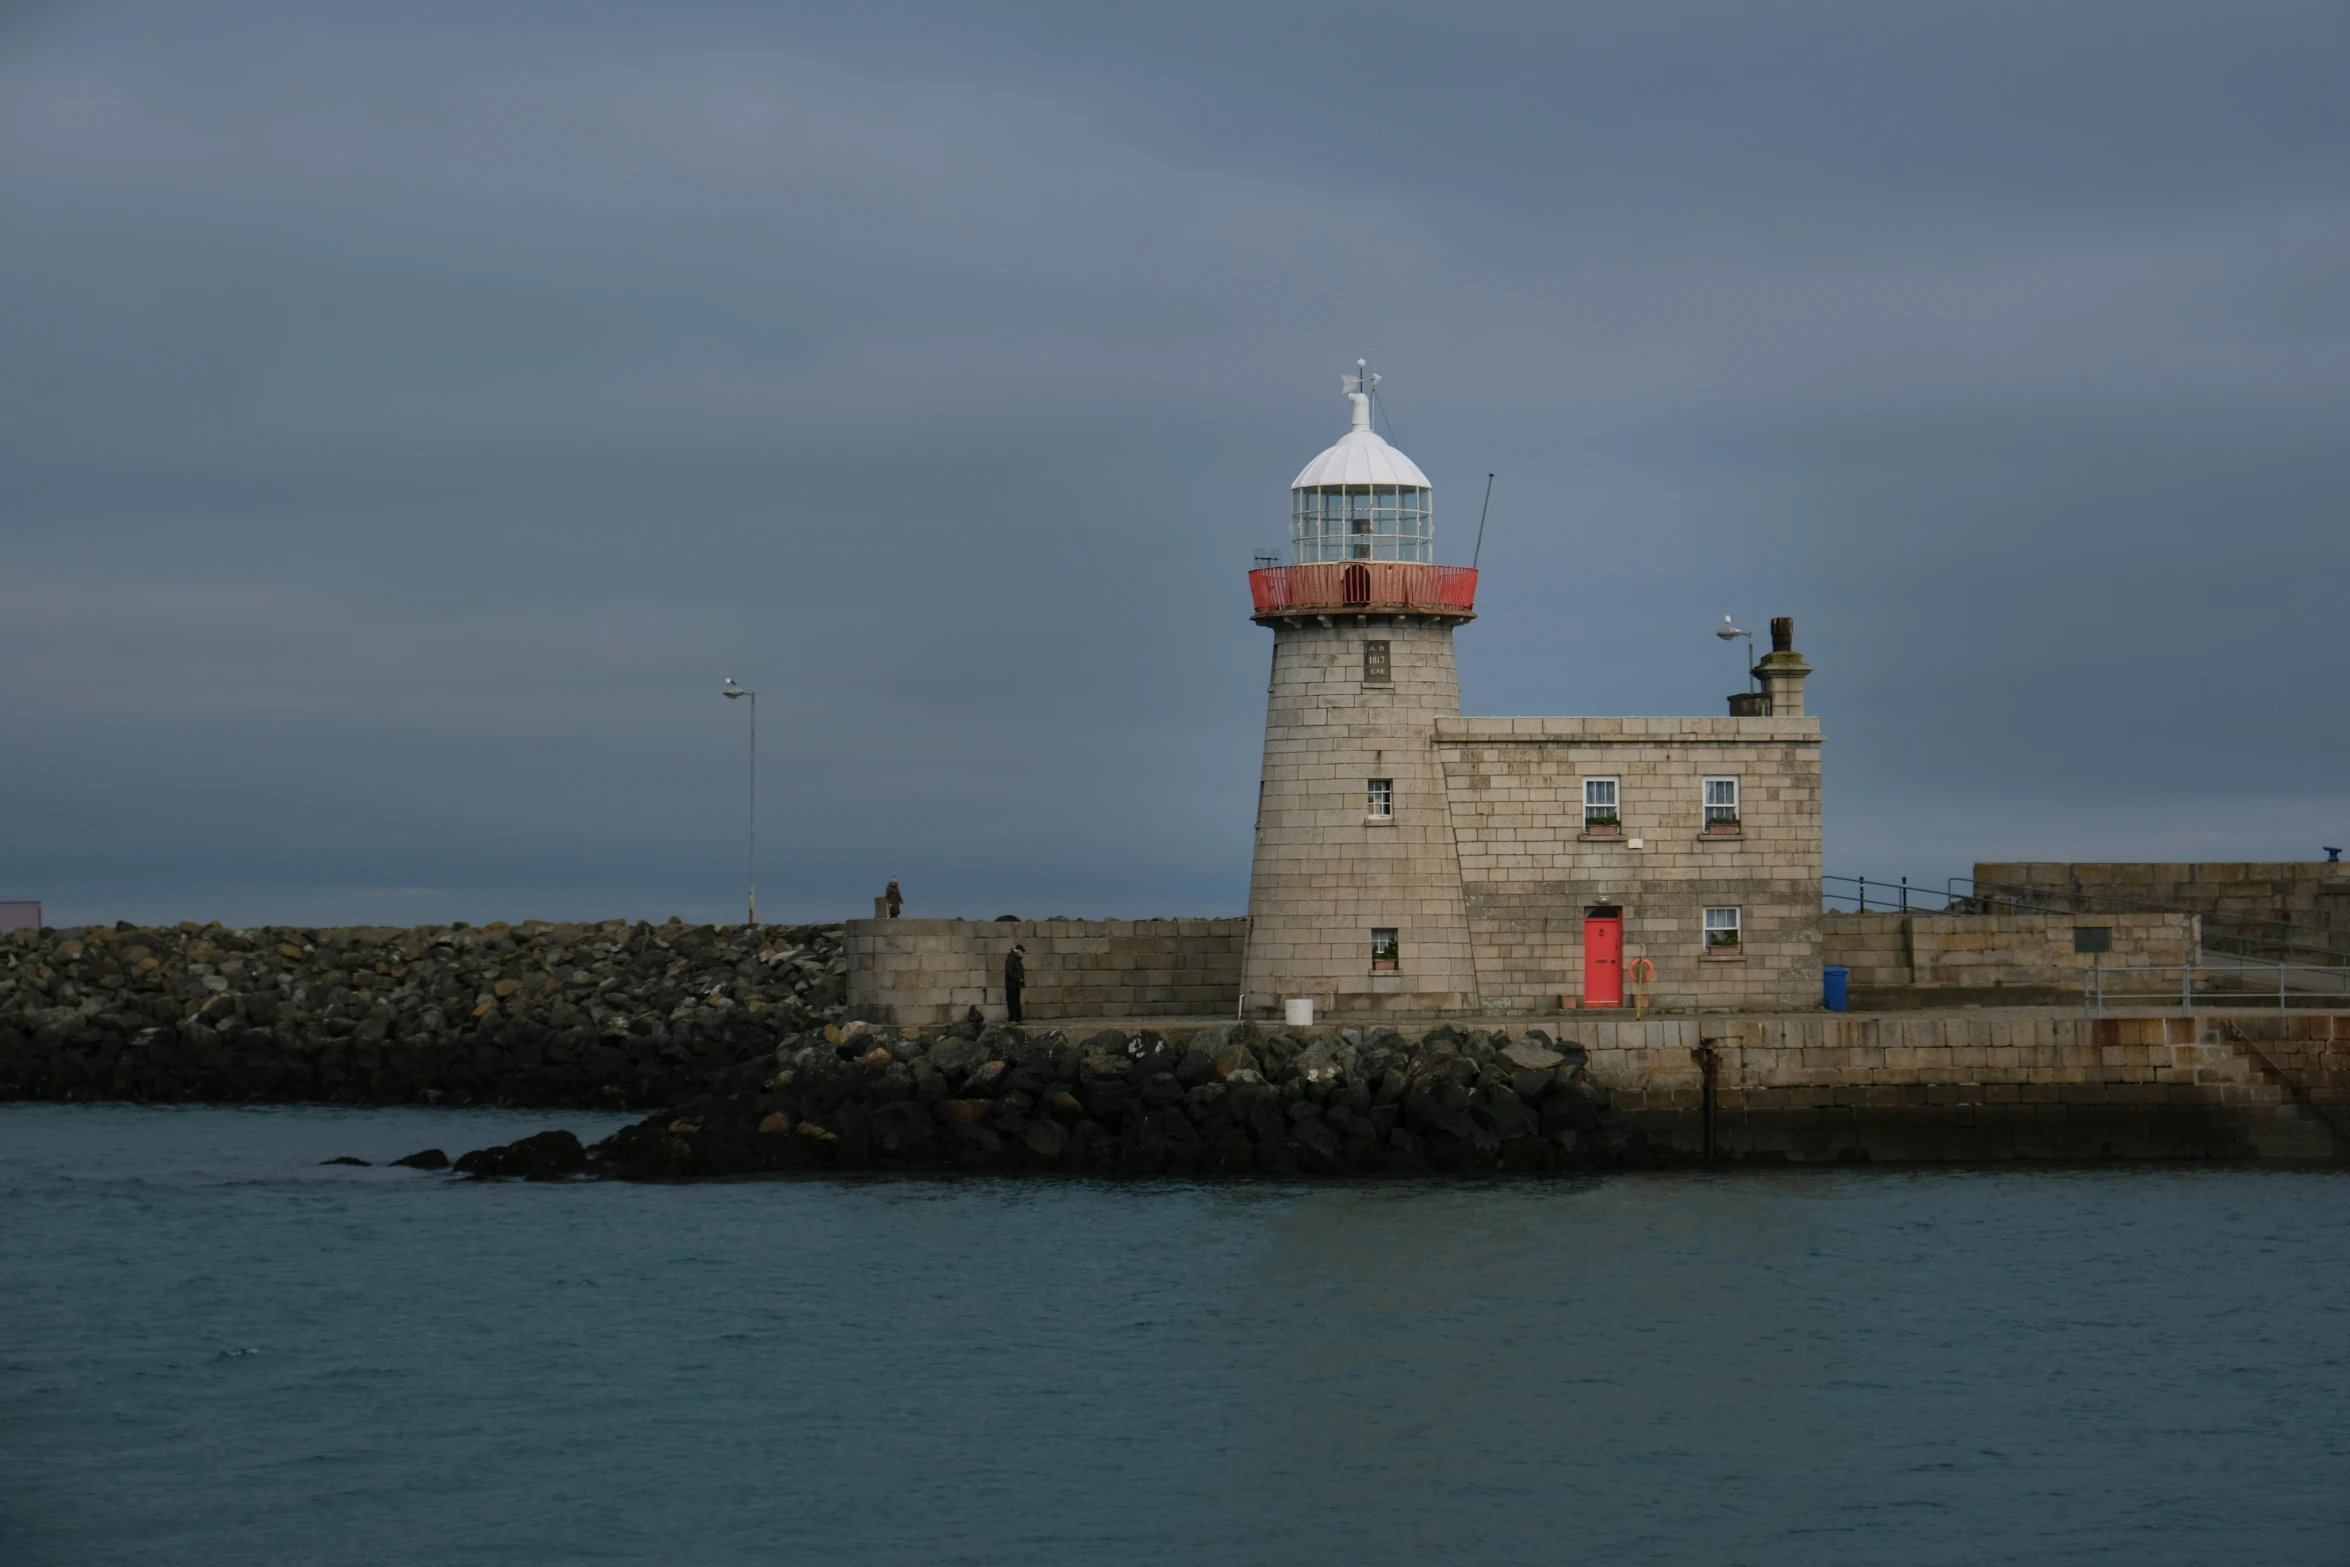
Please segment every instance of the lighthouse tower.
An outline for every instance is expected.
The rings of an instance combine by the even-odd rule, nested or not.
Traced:
[[[1474,618],[1475,571],[1433,564],[1432,486],[1414,463],[1371,429],[1370,394],[1379,379],[1358,361],[1358,374],[1343,378],[1353,428],[1301,471],[1292,486],[1292,564],[1250,573],[1254,620],[1275,632],[1250,897],[1244,1004],[1259,1011],[1298,998],[1350,1016],[1472,1011],[1479,1001],[1458,857],[1436,747],[1436,721],[1460,717],[1453,629]]]

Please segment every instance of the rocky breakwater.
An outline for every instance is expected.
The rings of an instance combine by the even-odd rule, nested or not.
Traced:
[[[845,986],[840,927],[718,927],[613,923],[230,931],[218,925],[21,932],[0,936],[0,1098],[643,1106],[667,1104],[731,1081],[730,1069],[841,1017]]]
[[[1607,1094],[1587,1079],[1584,1049],[1531,1030],[1521,1036],[1440,1027],[1414,1041],[1393,1030],[1261,1030],[1251,1023],[1221,1024],[1179,1037],[1105,1030],[1075,1043],[1060,1033],[982,1027],[975,1017],[943,1034],[852,1023],[800,1040],[587,1149],[559,1131],[463,1156],[456,1168],[482,1177],[591,1175],[667,1181],[791,1171],[910,1169],[1139,1175],[1358,1174],[1577,1170],[1651,1161],[1648,1145],[1614,1125]]]

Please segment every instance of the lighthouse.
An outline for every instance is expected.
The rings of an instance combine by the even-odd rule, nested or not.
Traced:
[[[1247,921],[1171,922],[1155,937],[1142,925],[1068,926],[1067,962],[1054,950],[1058,921],[1016,929],[1032,946],[1031,974],[1132,972],[1136,985],[1106,994],[1069,979],[1046,979],[1040,1016],[1164,1016],[1207,999],[1261,1018],[1305,1008],[1344,1024],[1442,1017],[1546,1018],[1661,1010],[1718,1014],[1816,1008],[1822,998],[1821,726],[1805,700],[1811,665],[1795,648],[1792,618],[1772,618],[1770,651],[1752,669],[1764,689],[1731,692],[1726,715],[1463,716],[1452,639],[1476,614],[1477,571],[1437,564],[1431,481],[1372,427],[1374,375],[1360,362],[1342,384],[1352,426],[1299,473],[1290,488],[1291,560],[1250,572],[1251,618],[1274,634]],[[904,920],[851,923],[851,997],[896,1021],[948,1021],[984,998],[1002,950],[955,921],[926,936]]]
[[[1291,486],[1291,562],[1250,572],[1253,620],[1274,632],[1242,985],[1247,1006],[1310,999],[1322,1010],[1350,1015],[1455,1013],[1478,1010],[1476,968],[1436,736],[1438,722],[1461,716],[1453,632],[1474,618],[1476,572],[1434,563],[1433,486],[1415,463],[1372,429],[1371,394],[1379,378],[1358,360],[1357,374],[1342,378],[1352,428],[1303,468]]]

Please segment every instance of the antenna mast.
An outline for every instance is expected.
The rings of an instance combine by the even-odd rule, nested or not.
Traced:
[[[1482,540],[1489,508],[1495,475],[1489,471],[1483,506],[1481,510],[1480,521],[1472,562],[1472,570],[1476,569],[1481,554]]]

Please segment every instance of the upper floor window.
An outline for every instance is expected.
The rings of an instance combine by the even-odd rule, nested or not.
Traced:
[[[1393,779],[1375,778],[1367,781],[1367,813],[1371,818],[1384,819],[1393,816],[1394,791]]]
[[[1374,972],[1393,971],[1399,969],[1399,950],[1398,931],[1393,928],[1372,928],[1371,933],[1371,967]]]
[[[1735,826],[1740,822],[1739,780],[1735,776],[1706,777],[1703,781],[1704,823],[1709,826],[1720,824]]]
[[[1593,777],[1583,779],[1583,820],[1586,831],[1596,827],[1612,828],[1620,825],[1619,802],[1619,780],[1614,777]]]
[[[1706,950],[1710,952],[1739,950],[1741,934],[1741,909],[1734,907],[1709,907],[1704,910],[1704,937]]]

